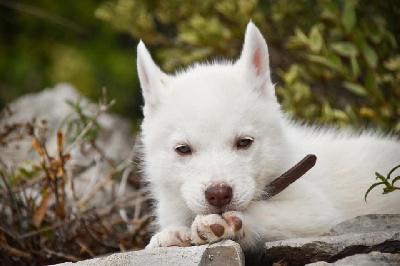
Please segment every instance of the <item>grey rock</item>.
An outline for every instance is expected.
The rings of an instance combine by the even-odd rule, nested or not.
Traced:
[[[345,257],[361,253],[368,253],[372,251],[378,251],[388,253],[393,253],[400,250],[400,215],[365,215],[344,222],[336,226],[329,232],[321,236],[316,237],[292,239],[265,243],[265,253],[268,260],[275,262],[282,260],[282,259],[292,265],[302,265],[319,261],[334,262]]]
[[[395,254],[375,252],[372,252],[368,254],[358,254],[341,259],[333,263],[322,262],[311,263],[306,266],[354,266],[358,265],[367,266],[379,266],[383,265],[390,266],[396,266],[400,265],[400,254]]]
[[[196,246],[187,248],[177,247],[160,248],[137,251],[118,253],[105,257],[82,261],[74,263],[69,262],[56,265],[61,266],[77,266],[112,265],[127,265],[154,266],[158,265],[173,266],[186,266],[197,265],[201,266],[205,265],[216,266],[226,266],[224,265],[240,266],[244,265],[244,257],[239,245],[233,241],[229,240],[209,245]]]
[[[384,215],[380,214],[371,214],[369,215],[359,216],[349,220],[343,222],[335,226],[328,232],[322,235],[331,236],[337,236],[346,234],[359,233],[366,233],[391,230],[396,230],[400,232],[400,215],[394,214],[388,214]]]
[[[86,106],[84,112],[92,117],[97,111],[99,105],[90,103],[90,101],[79,95],[75,88],[68,84],[59,84],[52,88],[46,89],[40,92],[27,94],[22,96],[11,103],[10,108],[12,112],[12,116],[6,119],[0,121],[0,128],[15,123],[24,123],[35,118],[38,124],[40,120],[46,120],[47,133],[46,144],[47,149],[50,156],[57,156],[57,142],[56,133],[62,123],[67,116],[73,114],[75,115],[71,106],[66,103],[67,99],[75,103],[79,97],[82,105]],[[88,194],[96,184],[100,182],[112,167],[107,161],[102,159],[98,151],[88,144],[77,145],[70,150],[71,158],[66,164],[66,170],[73,172],[75,186],[75,195],[78,200]],[[102,150],[106,156],[117,164],[121,162],[129,157],[133,148],[134,140],[130,130],[130,126],[129,122],[118,116],[107,112],[99,116],[97,121],[102,128],[96,140],[96,146]],[[38,164],[40,158],[37,153],[32,147],[32,138],[26,138],[21,141],[16,142],[6,146],[7,147],[0,146],[0,160],[3,164],[15,167],[31,167],[30,162]],[[104,205],[104,202],[109,202],[112,197],[113,190],[112,183],[103,186],[89,201],[86,206],[95,207]],[[68,185],[66,191],[67,197],[71,197],[71,193]],[[27,195],[29,198],[29,193],[34,194],[38,192],[29,190]],[[123,186],[127,190],[131,189],[127,186]],[[64,142],[64,147],[68,145]]]
[[[40,92],[27,94],[20,97],[10,104],[10,108],[13,113],[10,118],[0,122],[0,126],[4,126],[4,124],[23,123],[30,121],[34,118],[38,121],[43,120],[47,120],[48,134],[46,145],[50,154],[56,153],[57,148],[56,133],[62,123],[67,116],[73,113],[73,109],[66,103],[67,99],[75,103],[79,97],[82,105],[87,106],[84,111],[89,115],[94,115],[97,108],[97,104],[92,104],[78,93],[75,88],[68,84],[59,84],[52,88],[46,89]],[[102,128],[98,141],[99,146],[106,149],[106,155],[115,160],[120,160],[129,156],[133,142],[133,138],[130,131],[130,127],[129,123],[120,117],[109,113],[104,113],[97,119]],[[31,147],[31,140],[30,139],[17,143],[20,148],[8,147],[0,147],[0,159],[17,164],[24,160],[35,160],[39,159],[36,152]],[[94,155],[90,153],[80,157],[78,161],[82,164],[82,160],[87,160],[83,162],[89,165],[93,160]],[[79,153],[78,149],[72,152]]]

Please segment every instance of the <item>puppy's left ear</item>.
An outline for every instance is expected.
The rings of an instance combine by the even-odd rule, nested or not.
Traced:
[[[240,71],[245,73],[247,80],[252,81],[256,88],[260,90],[264,94],[271,95],[275,97],[274,87],[271,81],[270,75],[269,56],[267,44],[265,40],[257,27],[250,21],[247,26],[246,30],[245,39],[242,51],[240,58],[236,63],[240,69]]]

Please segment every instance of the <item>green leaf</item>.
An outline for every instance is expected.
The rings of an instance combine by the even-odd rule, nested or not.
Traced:
[[[320,51],[322,46],[323,40],[321,33],[319,29],[319,25],[315,25],[311,28],[309,36],[310,46],[310,47],[313,52],[318,52]]]
[[[366,199],[371,190],[375,188],[376,186],[380,185],[385,184],[384,182],[380,182],[378,183],[374,183],[366,192],[364,198],[365,202],[367,201]]]
[[[331,48],[337,53],[340,55],[348,57],[355,56],[359,55],[358,54],[358,50],[356,46],[352,43],[348,42],[337,42],[331,44]]]
[[[353,122],[358,120],[357,114],[355,112],[350,104],[346,104],[345,109],[345,111],[347,115],[351,120]]]
[[[342,69],[342,62],[340,58],[340,57],[333,53],[328,53],[326,56],[327,59],[331,67],[332,66],[334,68],[338,70],[338,69]]]
[[[348,82],[343,82],[342,85],[351,92],[359,96],[366,96],[368,94],[366,89],[362,86],[360,84]]]
[[[387,179],[390,179],[391,174],[397,169],[400,168],[400,165],[398,165],[392,169],[391,170],[388,174],[387,177]]]
[[[380,179],[387,187],[391,187],[391,185],[386,178],[377,172],[375,172],[376,178],[376,179]]]
[[[281,76],[285,83],[286,84],[290,86],[292,86],[295,81],[297,80],[298,76],[298,68],[296,64],[293,64],[289,69],[287,72],[283,72],[283,74],[281,74]]]
[[[375,172],[376,178],[377,179],[379,179],[384,182],[387,182],[385,177],[380,174],[377,172]]]
[[[399,54],[395,56],[391,58],[389,58],[386,62],[385,60],[384,64],[383,64],[386,69],[393,71],[400,70],[400,56]]]
[[[399,180],[400,180],[400,176],[398,176],[394,178],[392,182],[392,186],[394,186],[394,183]]]
[[[356,21],[356,16],[354,8],[354,2],[352,1],[347,0],[344,4],[344,8],[341,19],[341,22],[344,27],[346,33],[350,33],[353,29]]]
[[[387,30],[383,31],[384,36],[388,39],[388,41],[393,48],[397,48],[397,44],[395,36],[389,31],[385,31]]]
[[[307,57],[310,61],[321,64],[325,66],[333,69],[340,72],[341,70],[342,72],[343,67],[341,59],[336,55],[332,53],[328,53],[328,54],[324,56],[314,55],[308,55]]]
[[[376,68],[378,60],[377,54],[376,53],[372,47],[367,44],[366,44],[363,49],[363,53],[366,59],[366,60],[372,68]]]
[[[321,6],[322,10],[320,16],[324,19],[330,20],[336,23],[337,19],[338,21],[339,15],[338,16],[339,11],[338,6],[333,2],[327,1],[323,1],[322,3],[321,1]]]
[[[321,64],[327,66],[331,67],[331,65],[329,61],[328,61],[326,57],[317,55],[309,55],[307,56],[308,60],[309,60],[313,62]]]
[[[365,81],[364,83],[365,87],[368,91],[373,93],[377,99],[380,99],[379,92],[380,92],[379,89],[376,88],[376,80],[375,75],[372,71],[368,71],[366,77],[365,76]]]
[[[296,27],[295,30],[295,35],[299,40],[305,44],[309,43],[308,42],[308,38],[307,37],[300,28]]]
[[[357,28],[353,31],[352,35],[352,39],[354,44],[360,49],[361,49],[365,46],[367,41],[366,42],[366,37],[365,32],[360,29],[361,28]]]
[[[394,187],[385,187],[387,188],[383,188],[383,193],[381,194],[387,194],[396,190],[395,189]]]
[[[65,102],[70,106],[75,109],[76,109],[77,103],[75,103],[71,100],[70,99],[66,99]]]
[[[357,60],[356,56],[351,56],[350,59],[351,66],[352,72],[354,78],[358,78],[360,74],[360,70]]]

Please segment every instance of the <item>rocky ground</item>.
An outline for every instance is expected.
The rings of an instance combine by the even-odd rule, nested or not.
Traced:
[[[271,265],[275,266],[298,265],[311,265],[315,266],[332,265],[342,266],[347,265],[377,265],[400,265],[400,215],[367,215],[357,217],[339,224],[326,233],[320,236],[265,243],[265,252],[262,256],[258,255],[248,256],[244,259],[244,255],[238,244],[230,240],[215,244],[184,248],[174,247],[153,249],[134,252],[115,254],[111,256],[75,263],[64,263],[63,266],[104,265],[172,265],[176,266],[183,265],[213,265],[217,266],[228,265]]]

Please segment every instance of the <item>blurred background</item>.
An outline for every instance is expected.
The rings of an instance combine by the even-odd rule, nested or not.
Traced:
[[[199,0],[185,1],[181,0],[161,1],[122,0],[100,1],[91,0],[79,1],[26,0],[14,1],[0,0],[0,109],[20,95],[50,87],[60,82],[70,82],[85,96],[97,101],[103,86],[107,87],[110,99],[115,98],[117,102],[112,111],[127,117],[135,126],[141,117],[140,111],[141,99],[135,64],[136,48],[139,39],[143,40],[164,71],[171,72],[178,67],[184,67],[194,61],[225,57],[237,58],[241,49],[246,25],[250,19],[260,28],[269,45],[274,82],[276,82],[277,94],[286,111],[300,119],[333,124],[341,126],[373,127],[388,131],[400,132],[400,53],[399,49],[400,27],[400,1],[350,0],[301,0],[297,1],[281,0],[272,1],[250,0]]]

